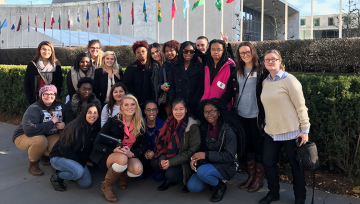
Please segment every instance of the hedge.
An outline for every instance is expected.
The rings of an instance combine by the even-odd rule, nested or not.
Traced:
[[[261,57],[266,50],[273,49],[279,50],[282,55],[285,66],[288,71],[297,72],[310,72],[333,73],[360,73],[360,38],[344,38],[340,39],[325,39],[303,40],[273,41],[253,42],[259,56]],[[33,48],[21,49],[0,49],[0,63],[3,64],[27,65],[35,54],[36,49]],[[63,66],[71,66],[79,53],[86,51],[87,47],[59,47],[55,49],[56,56]],[[103,46],[101,50],[106,51],[111,50],[116,53],[119,64],[123,67],[127,67],[130,63],[136,60],[136,58],[130,46]],[[234,53],[240,42],[232,43],[234,52]]]
[[[321,164],[327,168],[344,172],[349,176],[353,178],[360,178],[360,147],[359,149],[360,136],[360,76],[344,75],[326,74],[293,73],[299,80],[302,84],[307,107],[308,107],[311,126],[310,131],[310,140],[317,143]],[[22,115],[28,106],[23,91],[23,80],[26,66],[0,65],[0,87],[2,87],[0,94],[0,112],[12,114]],[[66,85],[64,81],[61,98],[63,102],[66,94]],[[64,79],[70,67],[62,67]]]

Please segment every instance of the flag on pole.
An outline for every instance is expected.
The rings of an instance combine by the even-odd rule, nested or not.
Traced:
[[[131,12],[132,20],[132,26],[134,23],[134,9],[133,0],[132,2],[132,8]]]
[[[218,10],[221,11],[222,4],[222,0],[216,0],[215,5]]]
[[[35,23],[34,21],[35,25],[35,30],[37,33],[37,11],[35,17]]]
[[[147,16],[146,5],[145,0],[144,1],[143,7],[144,19],[146,23],[147,21]]]
[[[68,19],[68,28],[70,31],[70,10],[69,8]]]
[[[6,18],[0,27],[0,29],[4,27],[7,27],[7,20]]]
[[[119,21],[119,25],[123,24],[122,23],[121,10],[121,3],[120,1],[119,6],[118,17]]]
[[[87,17],[86,15],[87,28],[89,28],[89,9],[87,9]]]
[[[227,0],[226,4],[227,3],[230,3],[234,1],[235,0]]]
[[[30,25],[29,14],[28,17],[28,32],[30,32]]]
[[[177,9],[175,0],[172,0],[172,9],[171,20],[173,20],[175,16],[175,13]]]
[[[193,6],[192,11],[200,5],[204,5],[204,0],[196,0],[196,1]]]
[[[51,17],[51,24],[50,28],[53,29],[53,25],[55,22],[53,14],[53,12],[52,10]]]
[[[184,0],[183,10],[184,18],[185,20],[186,16],[186,9],[189,8],[189,1],[188,0]]]
[[[11,30],[14,30],[15,28],[15,19],[14,22],[11,28]]]
[[[16,31],[19,31],[20,29],[21,24],[22,25],[21,19],[21,15],[20,17]]]
[[[77,20],[79,29],[81,25],[80,22],[80,17],[79,6],[78,9],[78,13]]]
[[[59,13],[58,24],[59,22],[59,30],[61,30],[61,13]]]
[[[97,13],[98,27],[100,27],[100,21],[99,8],[99,4],[98,6]]]
[[[161,22],[162,20],[162,16],[161,9],[160,0],[158,0],[158,21]]]
[[[107,23],[109,27],[110,12],[109,6],[108,8],[108,20]]]

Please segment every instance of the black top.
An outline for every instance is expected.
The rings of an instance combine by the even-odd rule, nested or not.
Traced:
[[[64,146],[64,144],[60,141],[62,140],[58,140],[53,147],[49,156],[50,158],[57,157],[62,157],[73,160],[77,162],[83,166],[85,166],[92,151],[93,147],[93,143],[100,129],[100,126],[96,127],[95,126],[91,126],[89,134],[88,132],[84,138],[83,137],[83,129],[82,127],[79,129],[77,138],[71,146]]]
[[[68,94],[70,98],[69,99],[71,100],[73,95],[77,92],[76,91],[73,85],[71,77],[71,70],[69,70],[68,74],[67,72],[66,81]]]
[[[167,82],[169,82],[169,77],[172,64],[172,61],[168,59],[167,58],[163,65],[159,69],[159,79],[158,88],[157,88],[160,93],[161,93],[165,92],[160,88],[161,86],[162,85]],[[167,80],[165,83],[164,79],[163,69],[165,69],[166,77]]]
[[[99,68],[95,70],[94,81],[94,87],[93,91],[94,93],[101,103],[102,107],[106,104],[103,103],[105,103],[108,86],[108,74],[105,70],[105,73],[102,68]],[[119,82],[123,80],[123,73],[122,69],[119,69],[120,81],[115,75],[114,78],[115,83]]]
[[[28,104],[30,105],[36,102],[38,98],[39,90],[39,88],[41,77],[36,66],[32,63],[34,62],[30,62],[27,66],[24,79],[24,90]],[[56,86],[57,90],[57,94],[60,98],[63,81],[63,77],[62,75],[61,66],[57,64],[55,72],[53,74],[53,79],[51,83],[52,84]]]
[[[124,85],[127,87],[129,93],[133,94],[137,99],[140,105],[141,105],[146,101],[142,100],[144,99],[144,94],[143,90],[144,84],[144,79],[145,65],[144,65],[138,60],[135,61],[126,68],[124,75],[123,80]]]
[[[222,64],[217,70],[217,68],[213,68],[207,67],[209,68],[210,78],[210,84],[214,83],[213,82],[213,81],[222,67],[226,62]],[[236,65],[232,64],[230,64],[230,73],[233,73],[235,71],[236,67]]]
[[[144,92],[144,102],[148,101],[149,100],[154,100],[156,103],[158,100],[159,95],[157,90],[159,82],[159,70],[160,66],[158,62],[154,61],[152,65],[152,70],[145,70],[144,77],[144,88],[143,86]]]

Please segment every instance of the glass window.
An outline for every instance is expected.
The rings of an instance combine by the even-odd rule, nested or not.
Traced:
[[[313,21],[314,26],[320,26],[320,18],[314,18]]]
[[[334,18],[333,17],[329,17],[328,20],[328,26],[334,26]]]
[[[301,19],[300,24],[300,26],[306,26],[306,19]]]

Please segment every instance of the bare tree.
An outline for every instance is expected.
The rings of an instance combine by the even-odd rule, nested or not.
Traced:
[[[342,27],[343,33],[343,37],[351,37],[358,36],[359,31],[360,27],[360,11],[355,1],[351,0],[347,0],[347,4],[344,8],[342,14],[342,23],[343,21]],[[336,18],[338,23],[335,25],[338,29],[339,27],[339,17],[338,15],[334,17]]]

